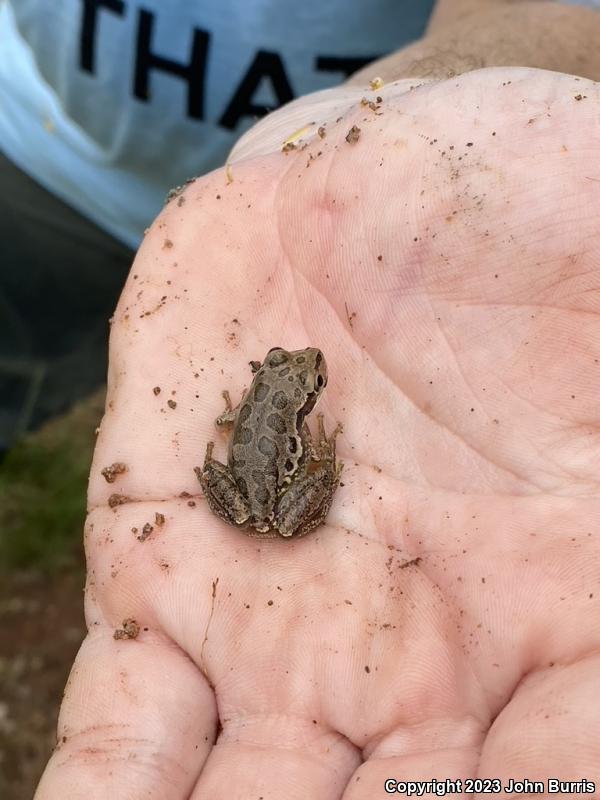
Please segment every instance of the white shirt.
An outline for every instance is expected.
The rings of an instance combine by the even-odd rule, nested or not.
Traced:
[[[434,0],[185,0],[10,0],[0,0],[0,148],[7,157],[36,181],[129,246],[136,248],[148,224],[159,211],[170,188],[222,164],[237,138],[263,113],[303,94],[341,83],[352,71],[422,35]]]

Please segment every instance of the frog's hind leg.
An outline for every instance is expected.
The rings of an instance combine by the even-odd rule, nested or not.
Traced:
[[[323,414],[318,414],[318,444],[309,436],[306,442],[311,461],[304,476],[293,483],[280,499],[276,515],[275,526],[281,536],[297,538],[306,535],[324,521],[330,509],[334,495],[340,480],[343,464],[336,462],[335,439],[343,429],[339,423],[328,438],[324,427]]]
[[[195,467],[195,472],[200,483],[209,508],[222,519],[232,525],[239,526],[246,524],[250,516],[250,510],[248,502],[241,493],[231,474],[226,466],[212,457],[214,442],[208,442],[203,467]]]
[[[306,475],[291,487],[281,498],[276,515],[275,526],[280,535],[286,538],[298,538],[307,534],[324,521],[330,509],[335,491],[339,483],[341,471],[337,468],[332,469],[329,465],[320,467]]]

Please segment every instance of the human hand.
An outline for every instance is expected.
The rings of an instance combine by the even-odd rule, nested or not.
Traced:
[[[472,777],[600,780],[597,687],[600,622],[597,386],[600,374],[597,122],[598,87],[583,79],[526,69],[491,69],[413,88],[408,80],[373,91],[346,87],[304,99],[264,120],[240,144],[228,181],[223,169],[193,183],[160,214],[141,247],[113,321],[108,399],[91,475],[86,541],[89,575],[86,591],[87,636],[72,670],[59,722],[59,743],[39,787],[37,800],[112,798],[372,798],[385,796],[384,780]],[[329,365],[329,383],[320,406],[328,425],[344,422],[337,449],[346,466],[327,522],[304,539],[260,541],[222,523],[207,508],[195,477],[227,387],[236,401],[251,378],[247,363],[273,347],[322,347]],[[281,141],[311,122],[297,149],[281,153]],[[129,617],[141,627],[135,638],[113,638]],[[117,461],[128,468],[109,485],[100,471]],[[111,493],[129,500],[110,509]],[[217,455],[223,459],[225,440],[217,435]]]

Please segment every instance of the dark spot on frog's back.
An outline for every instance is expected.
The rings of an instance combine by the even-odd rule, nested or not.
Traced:
[[[277,456],[277,449],[275,444],[272,440],[265,436],[261,436],[258,441],[257,446],[258,450],[261,454],[273,459]]]
[[[251,428],[244,426],[240,426],[242,427],[238,427],[234,434],[233,444],[248,445],[253,441],[253,434]]]
[[[278,376],[281,378],[286,377],[290,372],[290,367],[286,366],[278,372]]]
[[[305,364],[306,362],[306,358],[304,355],[300,355],[295,358],[296,364]]]
[[[254,400],[257,402],[262,403],[268,396],[270,392],[270,388],[267,383],[258,382],[254,388]]]
[[[287,429],[285,421],[283,417],[278,414],[273,413],[268,415],[266,419],[266,424],[268,428],[277,434],[284,434]]]
[[[250,403],[244,403],[239,410],[237,418],[238,426],[244,423],[251,417],[252,413],[252,407]]]
[[[279,411],[284,410],[287,406],[289,402],[287,395],[281,391],[276,391],[271,399],[271,403],[274,408]]]

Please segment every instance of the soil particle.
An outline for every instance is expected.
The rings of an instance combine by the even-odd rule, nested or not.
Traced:
[[[134,618],[125,618],[122,623],[122,628],[119,628],[114,631],[113,636],[114,640],[135,639],[139,635],[140,627]]]
[[[140,534],[136,538],[141,542],[145,541],[151,534],[155,528],[149,523],[145,523]]]
[[[345,139],[349,144],[353,144],[358,142],[361,133],[361,129],[354,124],[350,129],[346,135]]]
[[[348,308],[347,303],[344,303],[345,307],[346,315],[348,323],[351,328],[353,327],[353,321],[356,316],[356,312],[350,312]]]
[[[421,563],[422,559],[421,557],[417,557],[413,559],[401,564],[399,567],[401,569],[405,569],[412,566],[417,566]]]
[[[171,189],[166,196],[165,205],[169,203],[173,199],[179,196],[185,189],[189,185],[194,182],[195,178],[189,178],[182,184]],[[182,204],[178,202],[178,205]],[[179,198],[182,200],[184,198]]]
[[[379,112],[379,106],[378,102],[372,101],[365,97],[362,97],[360,103],[361,105],[366,106],[375,113]],[[381,98],[378,98],[378,101],[381,101]]]
[[[104,477],[107,483],[112,483],[116,480],[117,476],[127,471],[127,465],[122,462],[115,462],[109,466],[102,469],[101,473]]]
[[[110,495],[108,499],[108,503],[109,507],[113,509],[120,505],[125,504],[132,501],[129,496],[116,493]]]

